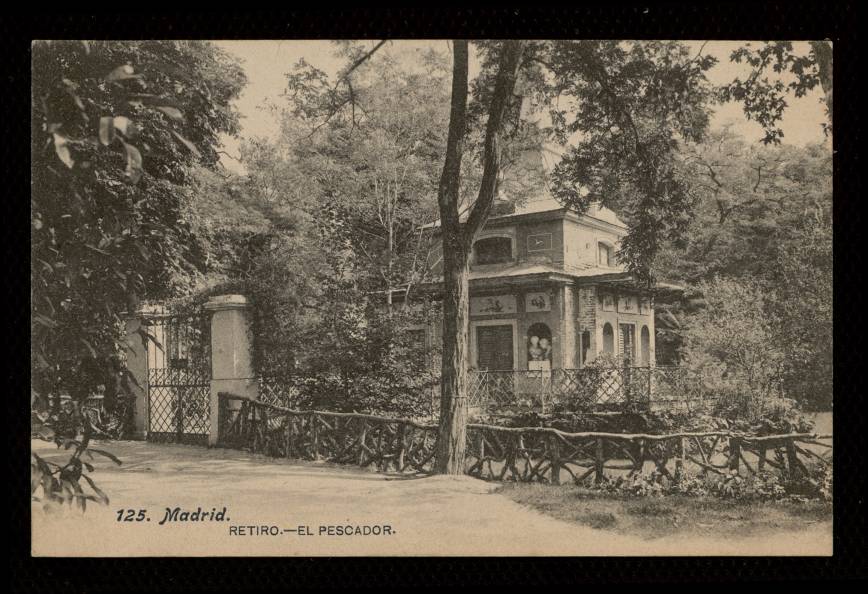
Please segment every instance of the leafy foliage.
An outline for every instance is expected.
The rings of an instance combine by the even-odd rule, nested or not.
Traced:
[[[832,173],[831,151],[828,146],[812,145],[802,148],[785,145],[767,147],[748,144],[728,129],[713,131],[702,143],[686,144],[678,150],[689,172],[698,202],[688,231],[681,240],[668,243],[655,264],[658,274],[693,284],[716,275],[739,278],[771,279],[778,250],[798,242],[803,237],[806,225],[826,227],[831,235]]]
[[[718,277],[753,287],[754,297],[762,300],[759,309],[751,305],[758,321],[766,320],[766,338],[782,355],[781,385],[786,396],[812,407],[828,408],[832,397],[832,157],[830,147],[815,145],[799,148],[785,145],[770,147],[749,146],[727,130],[712,133],[704,143],[683,147],[684,160],[691,165],[694,189],[701,198],[694,219],[682,241],[668,242],[655,265],[659,274],[693,287],[682,301],[656,303],[658,327],[658,354],[665,356],[667,347],[683,356],[685,327],[705,306],[705,297],[694,286]],[[739,301],[725,306],[737,315]],[[732,292],[728,293],[735,300],[749,297]]]
[[[83,417],[83,435],[81,439],[76,439],[82,424],[82,416],[77,410],[77,403],[73,403],[56,413],[34,412],[32,422],[34,435],[41,439],[54,442],[58,448],[62,447],[67,450],[75,448],[68,462],[62,465],[44,459],[31,451],[31,500],[42,502],[47,511],[56,505],[76,506],[85,512],[88,500],[104,504],[109,504],[109,498],[95,483],[88,473],[93,472],[94,468],[90,462],[83,459],[84,455],[92,461],[94,453],[105,457],[120,465],[121,461],[110,453],[88,446],[95,430],[87,417]],[[86,492],[80,482],[83,478],[89,488]]]
[[[705,413],[654,411],[619,413],[596,413],[565,411],[556,411],[549,414],[530,413],[479,420],[492,424],[499,424],[514,427],[549,427],[570,433],[591,431],[609,433],[637,433],[660,434],[676,432],[735,431],[759,436],[792,433],[807,433],[814,430],[813,422],[806,418],[797,407],[766,407],[759,416],[749,419],[739,410],[725,406]]]
[[[809,51],[803,55],[796,52],[792,42],[786,41],[771,41],[755,45],[749,42],[731,53],[731,62],[749,64],[750,72],[746,78],[737,78],[718,90],[721,101],[737,101],[742,103],[746,117],[759,123],[765,131],[764,144],[779,143],[783,137],[783,132],[778,125],[787,106],[786,97],[789,93],[799,98],[819,86],[823,88],[828,122],[823,128],[827,135],[831,132],[832,116],[832,43],[827,41],[811,41]],[[789,81],[782,80],[781,75],[789,75]],[[776,74],[769,79],[769,70]]]
[[[614,41],[557,41],[532,44],[526,56],[529,67],[536,69],[534,81],[540,90],[538,103],[547,107],[552,124],[550,134],[568,149],[552,174],[553,194],[562,203],[582,213],[594,200],[620,213],[630,228],[618,257],[638,274],[647,278],[660,245],[665,238],[677,237],[686,227],[695,200],[690,191],[690,184],[676,157],[680,142],[700,140],[709,122],[707,106],[713,91],[704,74],[717,60],[708,56],[691,56],[686,46],[677,42],[622,42]]]
[[[204,288],[187,307],[195,307],[214,292],[237,291],[249,295],[253,308],[254,364],[261,375],[280,378],[301,394],[300,405],[338,410],[377,411],[414,415],[430,413],[431,371],[418,365],[431,355],[408,341],[404,328],[428,313],[418,314],[391,301],[400,291],[404,303],[424,274],[431,239],[419,235],[418,226],[432,218],[445,113],[444,64],[438,55],[421,56],[422,70],[384,53],[356,67],[350,83],[337,83],[302,60],[287,75],[286,101],[271,106],[282,125],[277,140],[254,139],[245,142],[241,149],[244,175],[220,175],[203,168],[195,170],[194,211],[189,214],[195,234],[203,239],[208,257]],[[338,48],[349,59],[359,53],[353,44]]]
[[[832,406],[833,386],[833,304],[832,229],[830,213],[827,209],[825,214],[820,210],[806,216],[803,223],[795,226],[796,231],[801,232],[796,241],[779,247],[776,251],[773,281],[777,287],[778,299],[768,306],[780,322],[778,341],[785,354],[783,385],[786,393],[809,407],[828,410]]]
[[[31,223],[31,367],[35,408],[43,411],[51,402],[53,415],[60,415],[60,394],[68,393],[76,404],[73,412],[80,429],[90,426],[79,405],[102,385],[113,402],[133,381],[123,368],[123,311],[134,311],[140,299],[159,298],[185,290],[200,266],[193,248],[197,242],[183,217],[190,166],[198,161],[207,166],[216,164],[217,134],[237,132],[237,114],[228,106],[245,81],[239,66],[207,42],[34,42],[32,49]],[[45,486],[63,488],[62,482],[48,481]]]
[[[656,471],[612,478],[607,477],[593,488],[608,494],[623,497],[663,497],[673,495],[696,497],[710,496],[737,501],[795,501],[818,500],[832,502],[832,465],[815,464],[811,466],[808,474],[796,479],[786,479],[776,472],[765,471],[741,477],[735,470],[725,475],[699,475],[684,473],[673,480]]]
[[[761,288],[747,281],[739,282],[716,279],[699,285],[707,305],[691,319],[686,334],[685,362],[689,367],[702,370],[710,389],[722,405],[734,407],[748,418],[754,418],[760,414],[768,401],[782,396],[781,377],[785,355],[776,345],[774,338],[779,323],[767,314],[764,304],[766,294]]]
[[[296,177],[311,180],[305,187],[315,210],[314,217],[320,225],[327,225],[332,249],[345,248],[354,254],[357,277],[365,290],[382,292],[390,303],[392,291],[419,282],[429,246],[428,237],[419,237],[418,226],[433,219],[436,188],[448,98],[445,93],[448,70],[438,54],[420,55],[420,65],[414,68],[383,52],[356,67],[348,85],[331,85],[324,74],[302,61],[287,76],[287,105],[280,110],[283,131],[278,146],[297,170]],[[360,50],[351,45],[342,52],[354,57]]]
[[[33,44],[33,107],[31,223],[32,359],[37,370],[53,369],[61,362],[114,353],[121,320],[118,313],[142,298],[158,298],[183,289],[196,264],[190,261],[190,244],[195,242],[182,218],[184,186],[190,179],[188,167],[199,156],[204,164],[215,164],[217,134],[236,131],[237,117],[227,104],[239,91],[244,78],[237,66],[205,42],[103,42],[82,44],[46,43]]]
[[[306,408],[347,412],[360,412],[427,419],[432,411],[432,395],[440,377],[429,362],[436,358],[436,349],[421,342],[413,342],[412,335],[402,330],[421,317],[413,312],[395,313],[390,319],[380,307],[372,307],[366,312],[358,308],[339,306],[330,319],[317,326],[317,348],[300,364],[302,384],[298,386],[301,405]],[[327,350],[332,354],[329,358],[321,355]]]

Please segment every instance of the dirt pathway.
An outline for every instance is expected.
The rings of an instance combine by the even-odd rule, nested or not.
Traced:
[[[77,555],[90,556],[264,556],[465,555],[657,555],[700,554],[732,555],[831,554],[831,529],[827,526],[799,532],[740,540],[659,539],[651,541],[625,537],[560,521],[521,506],[504,496],[491,492],[497,485],[466,477],[407,477],[374,473],[352,468],[266,458],[232,450],[130,442],[115,442],[102,446],[124,460],[121,467],[96,457],[94,480],[112,499],[108,507],[92,506],[84,516],[75,512],[45,515],[39,507],[33,507],[33,554],[41,556]],[[219,510],[226,506],[226,522],[161,522],[167,508]],[[146,509],[150,522],[118,522],[118,509]],[[34,441],[32,447],[47,458],[64,458],[52,445]],[[381,534],[336,535],[337,528],[349,525]],[[264,527],[279,534],[244,535],[256,531],[248,526]],[[312,536],[298,532],[300,526],[306,527]]]

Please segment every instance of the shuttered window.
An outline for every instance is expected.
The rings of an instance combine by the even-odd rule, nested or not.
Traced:
[[[506,237],[491,237],[477,241],[474,245],[476,264],[492,264],[510,262],[512,259],[512,242],[510,238]]]
[[[480,326],[476,327],[477,335],[477,365],[479,369],[502,370],[510,370],[514,369],[513,344],[513,330],[511,325],[499,325],[495,326]]]
[[[612,247],[601,242],[598,245],[598,263],[600,266],[613,267],[614,263],[613,251]]]
[[[621,338],[618,349],[621,360],[628,359],[632,362],[635,361],[636,354],[635,333],[635,326],[631,324],[620,324]]]

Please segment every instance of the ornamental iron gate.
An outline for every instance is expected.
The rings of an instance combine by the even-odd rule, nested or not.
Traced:
[[[145,325],[153,339],[148,342],[148,441],[207,445],[210,429],[210,396],[211,360],[210,316],[206,314],[158,315],[145,319]]]

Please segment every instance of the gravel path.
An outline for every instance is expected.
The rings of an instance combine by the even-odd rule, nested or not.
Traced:
[[[93,479],[111,498],[110,506],[90,506],[86,514],[71,512],[45,514],[38,505],[33,508],[33,554],[39,556],[198,556],[533,555],[731,555],[832,554],[830,525],[761,538],[730,540],[668,538],[653,540],[630,538],[561,521],[524,507],[493,491],[497,485],[466,477],[411,477],[381,474],[351,468],[266,458],[232,450],[127,441],[100,445],[124,460],[120,468],[97,456]],[[226,506],[226,521],[170,522],[160,525],[167,508],[218,510]],[[118,509],[146,509],[150,522],[117,522]],[[45,442],[33,442],[32,447],[43,456],[60,460],[66,453]],[[347,528],[381,534],[338,535],[339,527]],[[260,531],[262,526],[277,534],[241,534]],[[307,527],[312,535],[300,535],[299,526]]]

